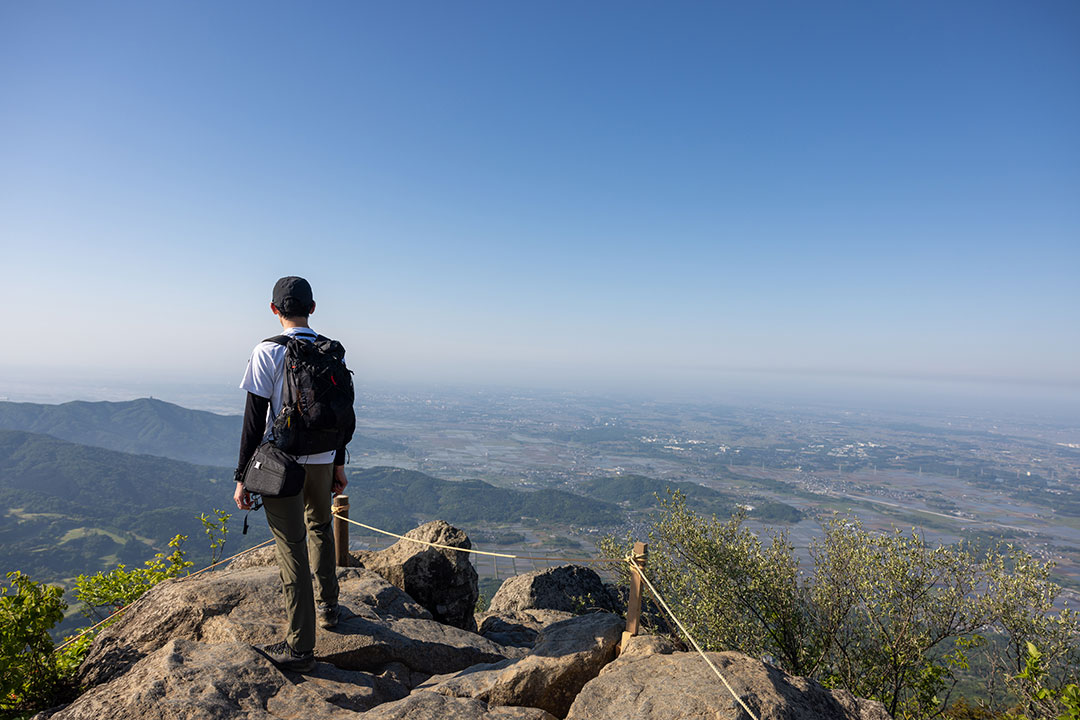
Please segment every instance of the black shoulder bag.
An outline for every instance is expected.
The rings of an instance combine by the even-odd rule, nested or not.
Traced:
[[[303,488],[306,473],[304,467],[297,462],[295,458],[279,449],[271,442],[264,442],[255,451],[245,470],[243,481],[245,489],[251,493],[256,493],[264,497],[290,497],[299,494]]]

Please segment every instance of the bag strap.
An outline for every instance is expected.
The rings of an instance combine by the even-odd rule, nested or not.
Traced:
[[[292,338],[302,338],[314,341],[327,340],[322,336],[316,333],[314,336],[306,334],[299,334],[295,335],[279,335],[264,339],[263,342],[271,342],[285,347]]]

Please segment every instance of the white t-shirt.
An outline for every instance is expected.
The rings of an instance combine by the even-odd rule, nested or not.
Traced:
[[[269,399],[268,417],[263,441],[268,440],[271,433],[273,420],[279,413],[283,403],[284,383],[284,361],[286,350],[285,346],[272,342],[263,341],[254,348],[248,362],[240,388],[261,397]],[[332,464],[335,458],[336,451],[298,457],[297,462],[301,464]],[[309,328],[289,328],[281,334],[288,336],[310,337],[313,341],[318,334]]]

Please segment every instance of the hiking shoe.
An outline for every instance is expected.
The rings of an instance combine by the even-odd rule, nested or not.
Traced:
[[[331,605],[320,603],[317,607],[317,622],[320,627],[329,629],[337,626],[340,614],[340,608],[338,604]]]
[[[315,663],[313,651],[297,652],[290,647],[284,640],[277,643],[254,646],[257,651],[268,659],[280,669],[298,672],[308,672],[314,669]]]

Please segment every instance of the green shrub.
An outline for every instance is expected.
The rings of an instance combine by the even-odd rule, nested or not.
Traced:
[[[707,650],[737,650],[773,663],[793,674],[815,678],[827,686],[847,688],[857,696],[880,700],[895,718],[934,717],[947,707],[958,678],[972,672],[969,655],[987,652],[985,684],[1006,685],[1012,702],[1034,706],[1018,674],[1024,667],[1024,644],[1029,641],[1043,648],[1041,681],[1053,698],[1062,698],[1080,670],[1080,620],[1075,612],[1053,610],[1061,589],[1048,579],[1052,567],[1009,545],[974,553],[962,545],[932,545],[917,533],[867,531],[856,519],[837,516],[825,523],[823,537],[811,544],[812,569],[804,569],[784,531],[766,530],[761,538],[746,527],[742,514],[725,520],[702,517],[687,509],[685,497],[676,491],[663,501],[650,529],[647,574],[698,642]],[[608,536],[598,546],[608,557],[626,557],[631,544]],[[983,634],[1004,635],[1007,641],[985,642]],[[1051,718],[1041,710],[1032,717]],[[987,708],[991,715],[1005,708]]]
[[[51,706],[68,668],[61,657],[53,653],[54,646],[48,631],[62,619],[66,604],[62,599],[63,588],[37,583],[19,571],[7,573],[9,586],[0,588],[0,709],[4,714],[18,716],[35,712]]]

